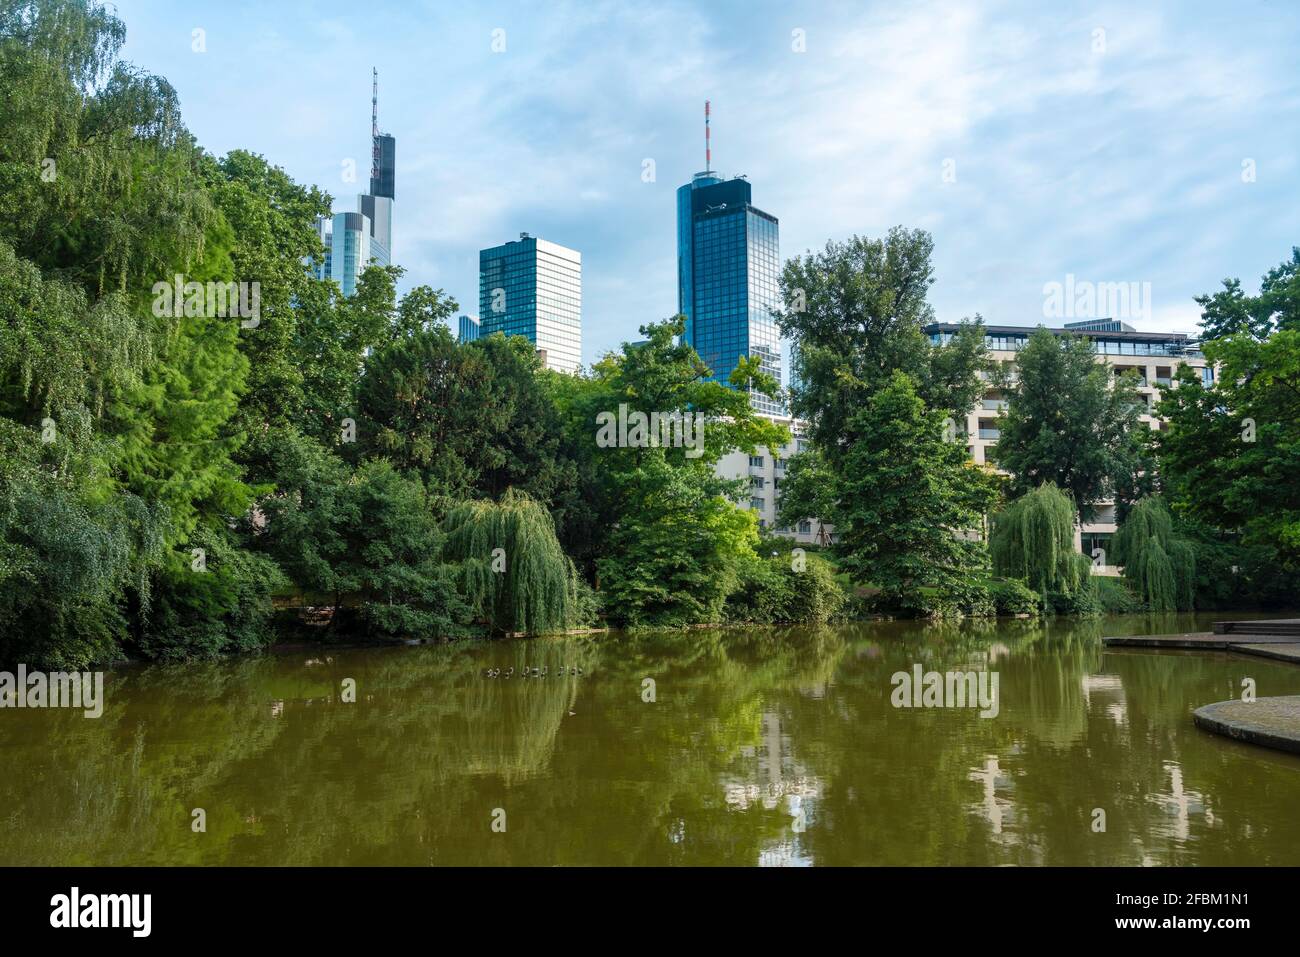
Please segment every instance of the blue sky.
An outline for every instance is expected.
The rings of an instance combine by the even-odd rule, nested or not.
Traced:
[[[1300,239],[1300,3],[1135,4],[951,3],[498,3],[160,2],[120,0],[116,8],[129,29],[125,57],[176,86],[189,129],[213,153],[247,148],[335,195],[336,208],[352,209],[369,173],[370,67],[380,70],[380,126],[398,139],[394,259],[408,270],[404,283],[439,286],[477,313],[477,251],[530,232],[583,252],[585,362],[676,311],[674,189],[703,167],[702,102],[711,99],[714,169],[749,176],[756,205],[779,217],[783,259],[855,233],[878,237],[895,224],[928,229],[936,240],[933,303],[938,319],[952,321],[979,312],[988,322],[1031,325],[1044,320],[1044,284],[1066,280],[1151,283],[1151,315],[1140,328],[1194,331],[1199,311],[1191,298],[1236,275],[1251,289]],[[206,53],[192,51],[193,29],[205,30]],[[357,183],[341,179],[347,159],[357,161]],[[491,49],[495,30],[504,30],[505,51]],[[655,181],[642,180],[646,159],[654,160]]]

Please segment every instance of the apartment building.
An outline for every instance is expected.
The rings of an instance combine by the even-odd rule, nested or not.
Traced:
[[[1055,334],[1082,336],[1092,341],[1098,362],[1108,365],[1115,376],[1132,371],[1138,375],[1138,391],[1147,409],[1139,417],[1149,428],[1159,429],[1163,423],[1153,414],[1159,387],[1172,387],[1180,365],[1196,367],[1206,385],[1212,382],[1216,370],[1207,363],[1195,340],[1186,334],[1140,332],[1127,323],[1112,318],[1071,323],[1048,330]],[[976,463],[989,461],[989,451],[999,439],[999,417],[1007,404],[1006,397],[991,384],[978,403],[967,415],[963,426],[969,452]],[[1117,529],[1114,503],[1102,503],[1093,519],[1076,532],[1076,546],[1085,554],[1095,558],[1110,554],[1110,540]],[[1017,352],[1025,346],[1036,327],[994,325],[985,327],[986,343],[993,359],[1007,367],[1013,381]],[[933,323],[924,328],[932,343],[941,344],[949,341],[958,328],[954,323]],[[1118,575],[1118,568],[1108,563],[1097,568],[1099,574]]]
[[[803,423],[790,417],[768,416],[772,420],[789,427],[793,441],[779,449],[776,455],[761,446],[753,457],[743,452],[733,452],[723,457],[714,468],[717,475],[729,479],[746,479],[749,484],[749,507],[757,513],[761,530],[793,538],[803,544],[827,545],[831,542],[832,527],[814,519],[804,519],[792,528],[779,525],[776,515],[776,507],[780,486],[785,477],[787,460],[797,452],[805,450],[808,446]]]

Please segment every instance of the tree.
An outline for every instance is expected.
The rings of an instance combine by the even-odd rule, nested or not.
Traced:
[[[990,552],[994,574],[1021,579],[1037,593],[1057,592],[1071,594],[1089,585],[1091,561],[1073,547],[1077,512],[1069,496],[1050,482],[1038,488],[1011,502],[992,518],[989,540]]]
[[[873,393],[887,386],[895,370],[911,375],[917,392],[928,407],[964,417],[983,389],[977,373],[988,365],[981,320],[962,324],[950,342],[943,346],[931,345],[922,328],[934,319],[925,295],[933,281],[932,238],[924,231],[894,227],[883,241],[855,236],[843,243],[829,242],[823,253],[795,257],[785,265],[780,282],[785,308],[775,314],[782,333],[797,342],[799,388],[792,390],[791,411],[809,423],[809,436],[832,467],[856,437],[852,433],[852,417]]]
[[[997,477],[969,460],[964,447],[946,440],[942,413],[927,409],[911,377],[897,370],[886,387],[877,392],[849,421],[855,438],[843,456],[844,471],[836,477],[836,504],[829,517],[835,526],[835,549],[841,568],[857,581],[879,587],[881,603],[894,610],[916,612],[969,607],[978,596],[974,582],[988,567],[983,542],[973,541],[958,533],[982,527],[983,517],[997,499]]]
[[[467,634],[470,610],[456,589],[456,570],[442,561],[443,534],[434,517],[427,494],[418,482],[402,476],[386,461],[364,463],[341,489],[337,530],[341,552],[333,557],[332,571],[339,593],[357,595],[356,621],[365,633],[378,636],[431,638]]]
[[[834,525],[841,568],[860,582],[880,586],[884,603],[898,610],[923,611],[940,606],[970,606],[978,589],[966,578],[983,566],[982,543],[965,539],[964,533],[983,527],[983,511],[995,500],[995,479],[966,461],[964,448],[943,440],[943,420],[965,416],[983,388],[980,373],[989,367],[981,320],[963,322],[945,345],[932,344],[923,329],[934,317],[926,297],[932,278],[932,240],[925,231],[894,228],[883,241],[855,237],[844,243],[828,243],[823,253],[797,257],[785,266],[781,280],[785,309],[776,316],[783,333],[796,340],[799,387],[792,391],[792,409],[808,422],[813,449],[791,458],[779,505],[784,525],[815,516]]]
[[[547,510],[525,494],[509,488],[500,501],[468,501],[452,508],[445,519],[445,557],[460,564],[461,589],[479,616],[497,633],[543,634],[562,631],[588,622],[580,621],[580,582],[572,561],[563,552],[555,536],[554,524]]]
[[[1300,404],[1300,248],[1293,250],[1291,259],[1265,274],[1258,297],[1244,296],[1237,280],[1224,280],[1224,291],[1197,299],[1205,310],[1202,324],[1208,337],[1201,343],[1208,365],[1217,369],[1211,386],[1185,365],[1179,371],[1179,387],[1164,393],[1158,411],[1168,424],[1153,436],[1164,495],[1174,513],[1232,534],[1245,547],[1266,549],[1274,564],[1294,578],[1300,567]]]
[[[0,413],[13,422],[62,436],[85,426],[85,435],[62,453],[75,467],[56,493],[67,506],[66,516],[87,535],[115,515],[137,514],[117,540],[130,545],[123,563],[95,562],[113,587],[95,592],[139,642],[168,614],[168,603],[187,589],[211,589],[217,578],[189,581],[188,551],[200,537],[215,553],[229,545],[229,524],[252,500],[232,457],[242,440],[234,418],[248,363],[240,353],[238,318],[211,315],[207,308],[162,316],[152,310],[152,286],[181,274],[195,282],[232,279],[233,232],[208,191],[211,166],[181,123],[175,91],[162,79],[137,72],[116,58],[125,37],[121,22],[93,2],[53,2],[5,5],[0,11],[0,86],[6,94],[0,121],[0,301],[14,338],[0,348]],[[253,574],[248,587],[222,590],[223,597],[254,604],[214,612],[214,620],[232,621],[265,606],[254,594],[267,577],[234,557],[221,567]],[[42,547],[13,527],[3,549],[12,554],[39,553]],[[154,531],[161,534],[167,556],[157,560]],[[96,640],[94,654],[113,655],[108,643]],[[45,482],[29,472],[22,481],[39,489]],[[123,626],[99,632],[123,641]],[[86,539],[89,554],[103,554]]]
[[[749,389],[772,395],[779,387],[760,371],[757,357],[741,357],[728,386],[709,380],[709,370],[692,347],[681,340],[685,322],[681,316],[640,327],[645,341],[598,360],[587,377],[557,376],[547,381],[564,421],[564,453],[575,463],[577,496],[569,518],[561,528],[561,540],[580,564],[595,574],[608,616],[614,623],[667,625],[720,620],[726,595],[736,586],[739,562],[752,555],[758,529],[754,514],[734,504],[745,493],[741,483],[717,478],[713,467],[722,456],[736,450],[754,454],[759,446],[777,448],[789,441],[789,430],[753,412]],[[690,447],[679,429],[680,442],[663,444],[661,431],[643,441],[601,442],[602,422],[636,415],[683,416],[690,424]]]
[[[1131,379],[1121,376],[1112,381],[1109,369],[1096,361],[1091,341],[1083,337],[1058,336],[1040,326],[1017,357],[1017,379],[1007,385],[1008,407],[999,422],[1000,436],[992,455],[997,464],[1012,474],[1012,495],[1022,495],[1049,481],[1071,496],[1085,521],[1091,518],[1097,504],[1114,496],[1118,488],[1131,486],[1133,474],[1149,471],[1140,461],[1142,454],[1138,441],[1140,401]]]
[[[1191,610],[1194,606],[1195,556],[1192,545],[1174,533],[1172,517],[1158,498],[1148,497],[1136,503],[1119,529],[1114,542],[1115,561],[1123,566],[1124,575],[1146,606],[1153,611]]]
[[[534,347],[523,337],[494,336],[468,344],[455,342],[445,324],[428,321],[410,335],[374,352],[367,360],[358,395],[358,441],[364,454],[387,457],[400,469],[419,476],[442,502],[480,496],[497,497],[513,486],[546,504],[572,480],[572,469],[559,457],[561,423],[543,384],[544,372]]]

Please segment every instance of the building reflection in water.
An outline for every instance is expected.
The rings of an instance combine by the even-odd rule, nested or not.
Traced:
[[[822,782],[795,759],[791,751],[789,737],[783,733],[780,715],[774,712],[763,712],[761,744],[755,748],[741,748],[742,756],[753,758],[754,775],[748,780],[731,780],[725,784],[725,799],[729,807],[744,812],[757,804],[770,811],[783,804],[791,820],[782,838],[761,849],[758,862],[759,866],[810,866],[814,863],[801,838],[802,833],[814,823],[817,801],[822,793]]]

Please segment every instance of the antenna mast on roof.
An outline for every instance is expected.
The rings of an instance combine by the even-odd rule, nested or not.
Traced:
[[[378,180],[379,176],[380,157],[379,130],[377,116],[378,76],[376,68],[372,68],[372,169],[371,174],[372,180]]]
[[[711,172],[711,153],[710,130],[710,101],[706,100],[704,112],[705,123],[706,161],[706,173]]]

